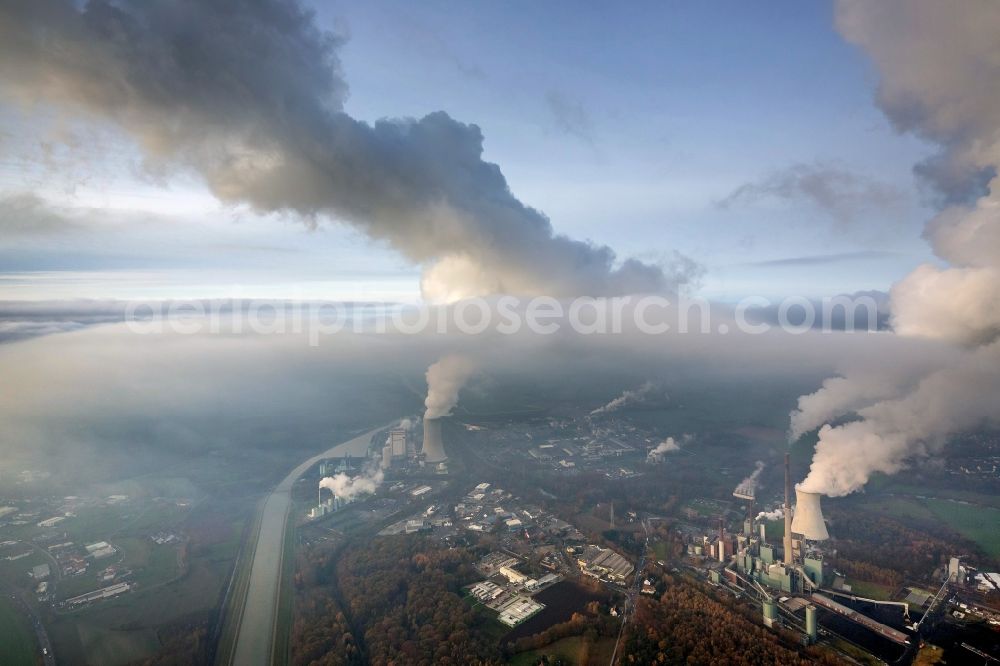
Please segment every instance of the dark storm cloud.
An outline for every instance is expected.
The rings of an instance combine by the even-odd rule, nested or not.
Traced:
[[[630,259],[620,263],[611,249],[557,235],[545,215],[523,204],[511,192],[499,166],[482,160],[483,136],[477,125],[460,123],[441,111],[416,119],[384,119],[371,125],[354,119],[342,111],[347,89],[337,60],[338,39],[317,28],[312,15],[294,2],[259,0],[91,1],[81,8],[67,0],[13,0],[0,6],[0,78],[3,94],[12,99],[41,102],[79,111],[123,128],[141,147],[149,170],[194,169],[221,201],[248,205],[258,211],[290,211],[313,223],[325,217],[347,222],[427,268],[423,286],[427,296],[445,298],[495,292],[603,295],[668,289],[675,281],[660,268]]]
[[[723,208],[751,205],[763,200],[772,199],[809,202],[842,223],[849,223],[864,214],[873,211],[878,212],[897,207],[906,199],[899,189],[890,185],[834,165],[822,163],[798,163],[783,169],[772,172],[759,180],[742,184],[717,203]]]

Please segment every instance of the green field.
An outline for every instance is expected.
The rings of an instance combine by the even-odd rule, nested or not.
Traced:
[[[78,629],[81,643],[90,663],[111,666],[120,666],[147,658],[159,648],[159,642],[156,632],[152,629],[120,631],[108,631],[102,628],[80,622]]]
[[[159,545],[147,538],[125,538],[115,543],[122,548],[124,555],[124,564],[135,572],[134,581],[143,587],[147,587],[167,582],[179,575],[180,571],[178,564],[178,547],[174,545]]]
[[[881,584],[851,579],[849,582],[853,593],[863,597],[879,600],[890,600],[894,591],[892,588]]]
[[[980,493],[950,488],[927,488],[899,483],[895,480],[883,480],[882,486],[878,488],[880,493],[892,493],[907,496],[932,496],[939,499],[954,499],[996,508],[1000,508],[1000,496]]]
[[[609,663],[614,647],[615,640],[611,638],[603,638],[594,643],[590,642],[582,636],[571,636],[557,641],[540,649],[522,652],[513,656],[509,663],[515,666],[535,666],[544,656],[557,657],[556,663],[564,663],[576,666],[585,666],[589,664],[604,664]]]
[[[920,502],[937,517],[962,535],[978,544],[986,553],[996,560],[1000,560],[1000,509],[961,503],[954,501],[935,499],[925,499]]]
[[[128,508],[124,505],[114,505],[112,506],[98,506],[81,508],[75,517],[68,518],[58,526],[65,530],[70,540],[85,543],[91,543],[102,540],[109,540],[113,533],[120,529],[124,522],[130,519],[137,510]]]
[[[100,581],[97,573],[108,565],[120,564],[132,570],[134,574],[132,580],[140,585],[140,589],[168,582],[180,574],[177,545],[157,545],[148,538],[132,537],[123,537],[114,541],[114,545],[121,551],[121,555],[94,562],[87,573],[63,579],[58,585],[59,598],[68,599],[101,588],[108,584]]]
[[[28,574],[34,566],[42,564],[51,564],[50,560],[42,553],[35,551],[30,555],[14,561],[0,560],[0,578],[14,585],[24,588],[34,588],[34,582],[29,578]],[[23,550],[18,547],[18,551]]]
[[[0,598],[0,654],[2,663],[6,666],[35,665],[36,661],[36,647],[34,637],[29,626],[11,604],[10,598],[3,594]]]
[[[186,567],[178,567],[178,545],[156,545],[146,536],[115,536],[113,543],[121,549],[124,564],[135,571],[134,579],[139,585],[134,591],[116,598],[96,603],[86,608],[57,615],[49,629],[56,651],[69,663],[117,664],[144,661],[160,649],[159,631],[165,626],[211,621],[234,557],[238,548],[243,522],[228,515],[228,521],[213,523],[211,529],[201,533],[195,546],[189,548]]]
[[[983,497],[967,493],[947,493],[955,499],[908,495],[876,496],[867,502],[869,508],[903,520],[909,519],[929,523],[936,523],[951,529],[977,544],[993,559],[1000,560],[1000,508],[972,503]],[[960,499],[958,495],[971,495],[977,499]]]

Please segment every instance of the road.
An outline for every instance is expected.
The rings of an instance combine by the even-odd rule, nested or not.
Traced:
[[[393,424],[391,423],[379,427],[334,447],[301,463],[280,482],[265,500],[252,563],[246,598],[241,601],[240,619],[232,663],[241,666],[269,666],[272,662],[284,547],[284,535],[292,504],[291,491],[296,481],[310,468],[323,459],[346,455],[365,456],[372,436],[377,432]]]
[[[649,550],[649,536],[645,517],[641,522],[645,535],[643,554],[640,558],[635,570],[635,577],[633,583],[628,589],[624,591],[626,595],[626,599],[623,606],[623,612],[622,621],[610,661],[608,666],[614,666],[618,658],[619,648],[630,617],[630,613],[634,613],[636,601],[638,595],[642,584],[645,564],[646,554]]]
[[[55,666],[56,662],[54,657],[50,640],[40,618],[28,601],[24,598],[23,594],[12,590],[4,590],[3,592],[8,594],[15,609],[23,614],[28,619],[31,624],[37,640],[38,648],[42,653],[43,662],[45,666]]]

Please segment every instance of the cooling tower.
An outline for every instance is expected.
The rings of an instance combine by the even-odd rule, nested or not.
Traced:
[[[447,459],[442,442],[441,429],[441,424],[439,419],[434,419],[424,418],[424,432],[422,453],[424,454],[426,462],[433,463],[441,462]]]
[[[794,533],[803,535],[806,539],[817,541],[830,539],[822,514],[820,503],[820,495],[816,493],[805,492],[796,487],[796,505],[791,530]]]

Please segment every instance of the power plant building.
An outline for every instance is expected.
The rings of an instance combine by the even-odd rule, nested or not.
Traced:
[[[402,458],[407,456],[407,439],[408,431],[402,428],[396,428],[389,431],[388,445],[391,447],[391,454],[393,458]]]
[[[796,505],[793,512],[790,502],[791,489],[788,460],[786,455],[786,480],[784,512],[785,533],[782,540],[782,556],[779,561],[773,544],[767,543],[762,529],[759,535],[752,534],[753,526],[744,524],[745,535],[737,541],[739,547],[734,560],[735,566],[742,574],[765,586],[787,593],[795,593],[813,590],[825,586],[832,572],[826,567],[822,552],[810,543],[830,539],[820,506],[820,495],[796,489]]]
[[[776,624],[778,619],[776,603],[773,599],[768,598],[763,601],[763,622],[768,628],[772,628]]]
[[[951,557],[949,561],[948,570],[948,580],[954,582],[964,582],[963,568],[961,566],[960,559],[957,557]]]
[[[634,571],[634,566],[624,557],[611,549],[603,548],[596,545],[587,545],[577,563],[584,574],[597,578],[606,578],[612,581],[621,582]]]
[[[817,610],[815,605],[810,604],[805,609],[805,615],[806,633],[811,643],[815,643],[818,637],[817,614]]]

